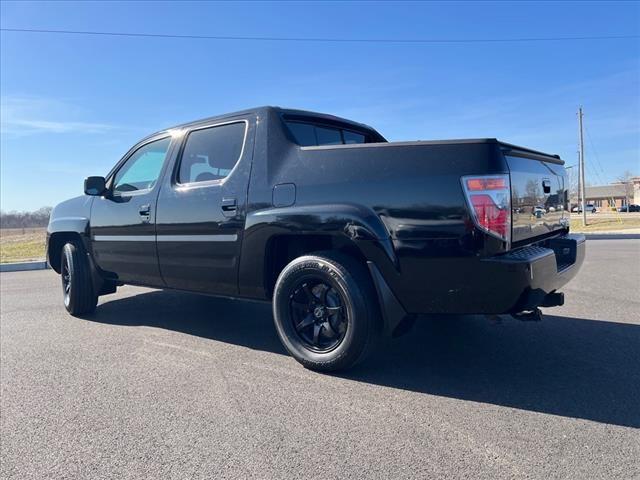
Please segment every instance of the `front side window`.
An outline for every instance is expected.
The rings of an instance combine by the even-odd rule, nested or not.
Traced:
[[[237,122],[193,131],[188,135],[181,159],[178,175],[178,184],[193,183],[225,179],[240,159],[245,136],[246,122]]]
[[[116,174],[114,179],[113,188],[114,192],[119,193],[134,192],[152,189],[159,177],[171,141],[170,136],[144,145],[134,152]]]

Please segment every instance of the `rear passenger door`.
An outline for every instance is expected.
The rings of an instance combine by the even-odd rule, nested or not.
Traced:
[[[200,126],[186,131],[171,174],[165,176],[158,198],[156,224],[158,256],[161,274],[168,287],[224,295],[236,295],[238,290],[237,283],[239,258],[246,215],[246,201],[253,151],[254,123],[247,118]]]

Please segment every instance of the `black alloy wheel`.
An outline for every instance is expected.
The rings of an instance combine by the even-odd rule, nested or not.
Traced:
[[[70,303],[71,299],[71,293],[72,279],[70,271],[69,260],[66,255],[62,256],[61,276],[63,291],[64,304],[66,308],[69,308]]]
[[[295,359],[307,368],[320,371],[335,371],[349,368],[365,359],[375,349],[382,330],[382,325],[376,293],[370,274],[363,262],[341,252],[323,251],[295,258],[281,271],[275,285],[273,297],[273,311],[276,330],[284,346]]]
[[[348,314],[344,307],[344,302],[337,290],[320,278],[310,278],[301,281],[295,289],[290,298],[291,319],[296,332],[304,344],[312,350],[319,352],[327,352],[338,346],[345,336],[348,324]]]

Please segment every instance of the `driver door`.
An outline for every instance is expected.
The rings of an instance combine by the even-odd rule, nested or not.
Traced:
[[[92,244],[95,261],[100,268],[110,273],[123,282],[153,286],[164,286],[159,269],[156,242],[156,206],[160,180],[172,148],[172,138],[166,135],[150,139],[133,150],[108,180],[109,194],[95,199],[92,207],[90,224]]]

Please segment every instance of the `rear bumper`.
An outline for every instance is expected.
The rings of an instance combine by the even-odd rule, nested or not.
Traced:
[[[500,256],[493,257],[483,260],[490,273],[486,281],[494,281],[495,293],[490,311],[477,313],[515,313],[545,305],[545,298],[562,287],[576,275],[584,261],[585,251],[585,235],[568,234],[562,237],[554,238],[539,244],[521,248]]]
[[[411,258],[401,265],[402,275],[396,277],[392,275],[384,276],[383,271],[369,261],[384,317],[392,325],[407,314],[510,314],[533,310],[540,306],[562,305],[563,297],[558,291],[577,274],[584,260],[585,252],[585,235],[566,234],[562,236],[541,241],[536,244],[512,250],[508,253],[487,258],[463,256],[425,259]]]

